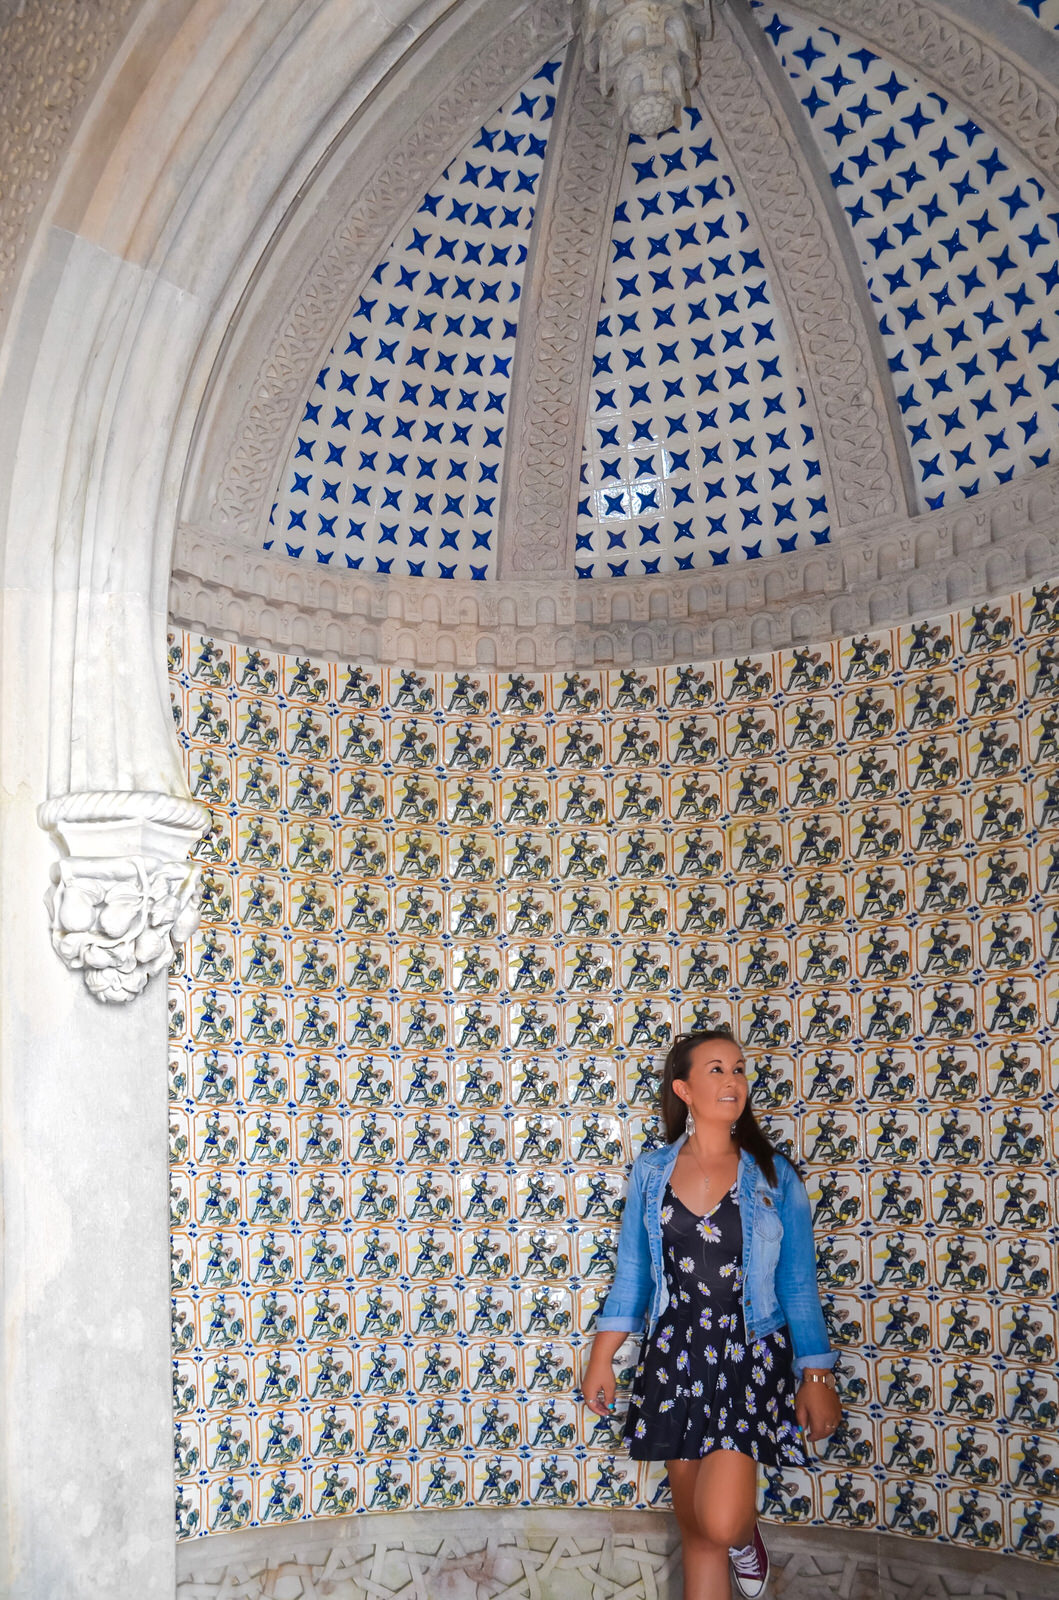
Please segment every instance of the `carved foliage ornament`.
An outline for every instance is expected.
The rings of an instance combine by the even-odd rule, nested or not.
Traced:
[[[654,135],[674,126],[699,75],[699,40],[712,32],[711,0],[581,0],[580,19],[587,65],[598,75],[604,98],[613,95],[625,125],[632,134]]]
[[[41,805],[38,818],[68,852],[52,869],[53,883],[46,896],[53,948],[69,970],[82,972],[89,991],[102,1002],[125,1002],[141,992],[153,976],[165,970],[197,925],[199,914],[199,871],[185,855],[208,821],[208,813],[196,803],[166,795],[131,792],[69,794]]]

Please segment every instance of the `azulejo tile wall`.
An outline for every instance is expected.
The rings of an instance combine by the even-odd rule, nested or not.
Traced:
[[[610,1279],[627,1162],[661,1136],[655,1109],[658,1066],[672,1028],[723,1020],[737,1025],[752,1061],[754,1100],[775,1141],[802,1160],[815,1215],[822,1289],[848,1416],[813,1470],[764,1476],[765,1515],[888,1530],[1054,1559],[1059,1525],[1054,1037],[1059,1001],[1059,590],[1041,586],[1009,601],[811,649],[655,671],[430,675],[281,656],[188,633],[171,639],[173,702],[193,793],[208,805],[202,925],[172,979],[170,1004],[175,1446],[178,1530],[183,1537],[304,1517],[420,1506],[664,1506],[660,1470],[630,1466],[610,1428],[574,1403],[581,1352]]]

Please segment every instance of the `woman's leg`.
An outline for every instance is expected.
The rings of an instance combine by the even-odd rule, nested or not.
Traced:
[[[700,1460],[666,1462],[674,1508],[682,1540],[684,1600],[730,1600],[729,1547],[742,1547],[751,1540],[756,1519],[757,1464],[748,1456],[730,1450],[715,1450]]]

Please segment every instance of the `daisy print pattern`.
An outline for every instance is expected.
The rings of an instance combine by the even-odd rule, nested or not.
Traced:
[[[750,1344],[746,1341],[742,1305],[742,1230],[735,1185],[704,1217],[691,1212],[667,1184],[661,1210],[664,1262],[669,1299],[669,1314],[642,1343],[625,1428],[625,1442],[634,1460],[696,1459],[715,1449],[737,1450],[764,1464],[781,1467],[807,1465],[798,1437],[793,1405],[792,1348],[784,1328]]]

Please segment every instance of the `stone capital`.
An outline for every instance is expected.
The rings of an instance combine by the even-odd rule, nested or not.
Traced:
[[[199,872],[187,855],[207,824],[209,812],[195,802],[160,793],[115,791],[74,793],[47,800],[37,811],[40,825],[53,834],[63,854],[52,870],[52,885],[47,894],[53,948],[70,971],[82,971],[88,990],[102,1003],[124,1003],[142,991],[152,976],[164,971],[197,924],[199,912]]]

